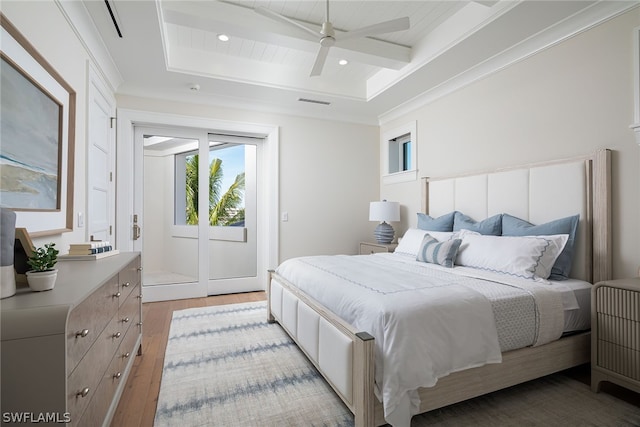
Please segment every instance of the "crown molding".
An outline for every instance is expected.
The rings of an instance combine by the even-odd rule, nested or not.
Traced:
[[[600,1],[560,23],[479,64],[435,87],[422,93],[378,116],[378,124],[383,125],[389,122],[402,117],[443,97],[510,66],[564,41],[639,6],[639,1]]]

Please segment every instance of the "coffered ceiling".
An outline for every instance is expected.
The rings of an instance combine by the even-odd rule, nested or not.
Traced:
[[[451,90],[558,42],[636,5],[633,1],[504,1],[466,1],[444,0],[409,1],[333,0],[329,2],[329,17],[339,41],[343,33],[405,16],[410,20],[410,29],[336,43],[330,50],[321,75],[311,77],[310,73],[320,46],[320,40],[306,31],[256,12],[257,7],[267,9],[318,32],[326,14],[326,2],[319,0],[234,0],[222,1],[84,0],[83,4],[118,71],[118,81],[113,83],[118,93],[191,102],[375,123],[382,117],[423,99]],[[224,33],[229,41],[218,39]],[[349,61],[341,66],[339,60]]]

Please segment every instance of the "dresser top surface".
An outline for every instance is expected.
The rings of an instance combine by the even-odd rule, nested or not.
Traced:
[[[92,292],[124,268],[140,254],[136,252],[129,252],[98,260],[82,261],[59,261],[56,266],[58,273],[54,289],[48,291],[36,292],[27,287],[20,287],[14,296],[0,300],[0,310],[6,310],[32,308],[43,306],[62,305],[69,305],[73,306],[81,302]]]
[[[14,296],[0,300],[0,321],[2,340],[18,338],[34,333],[34,329],[41,329],[40,334],[47,335],[53,333],[62,333],[60,326],[61,321],[63,329],[69,311],[83,301],[93,292],[122,270],[139,256],[139,252],[125,252],[114,256],[97,260],[85,261],[59,261],[56,266],[58,273],[55,287],[51,290],[36,293],[27,287],[20,287]],[[43,324],[37,320],[47,318],[53,320],[48,324]],[[32,325],[27,327],[26,322]]]

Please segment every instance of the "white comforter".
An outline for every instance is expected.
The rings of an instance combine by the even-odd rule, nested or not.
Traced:
[[[376,394],[383,404],[386,421],[395,426],[409,426],[411,417],[419,408],[418,388],[434,386],[438,379],[453,372],[490,363],[501,363],[501,354],[491,304],[482,294],[473,289],[472,282],[478,280],[468,277],[474,273],[467,271],[462,274],[452,274],[452,270],[417,262],[408,257],[397,254],[379,254],[362,256],[322,256],[297,258],[286,261],[278,267],[277,273],[307,293],[359,330],[369,332],[376,339]],[[545,320],[540,319],[537,345],[557,338],[562,334],[563,316],[561,295],[556,292],[545,291],[543,285],[505,278],[500,279],[511,286],[524,287],[535,296],[540,313],[549,313]]]

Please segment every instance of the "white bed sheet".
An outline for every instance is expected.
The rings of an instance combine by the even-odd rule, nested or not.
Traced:
[[[569,279],[564,281],[550,281],[551,287],[555,290],[562,293],[565,302],[564,313],[564,325],[563,332],[566,333],[589,330],[591,323],[591,294],[592,284],[578,279]],[[573,303],[569,303],[572,299]]]
[[[298,258],[286,261],[277,269],[278,273],[358,329],[371,333],[376,338],[376,394],[383,404],[387,421],[395,426],[409,425],[411,416],[418,408],[417,388],[434,386],[438,379],[453,372],[488,363],[498,363],[502,359],[491,303],[482,292],[487,280],[491,282],[502,281],[524,290],[535,298],[537,305],[533,311],[547,313],[537,319],[535,342],[527,344],[541,344],[560,337],[564,325],[563,302],[569,294],[561,292],[549,292],[550,285],[518,280],[500,275],[479,281],[466,268],[455,268],[459,274],[451,274],[453,270],[418,262],[409,257],[393,254],[378,254],[363,256],[326,256]],[[444,277],[448,291],[442,293],[442,281]],[[434,328],[425,328],[424,325],[438,325]]]

